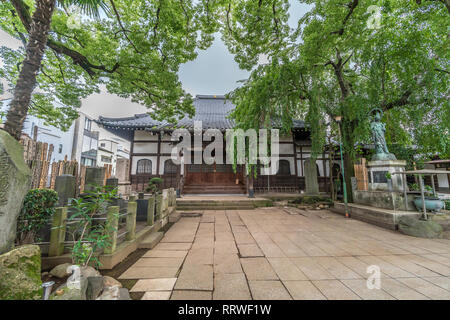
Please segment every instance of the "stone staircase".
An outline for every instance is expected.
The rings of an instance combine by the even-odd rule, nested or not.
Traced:
[[[263,206],[270,206],[272,202],[269,200],[249,200],[245,199],[239,200],[199,200],[193,199],[191,200],[177,200],[176,205],[177,211],[189,211],[212,210],[251,210]]]
[[[185,185],[183,189],[183,194],[246,194],[246,190],[245,186],[240,184],[236,185],[209,185],[208,186],[202,185]]]

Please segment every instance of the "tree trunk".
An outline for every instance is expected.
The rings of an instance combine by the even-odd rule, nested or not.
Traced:
[[[350,122],[345,122],[343,128],[344,150],[343,158],[344,160],[345,179],[347,192],[347,196],[348,202],[353,202],[353,198],[352,189],[351,179],[354,175],[354,153],[353,155],[355,143],[353,134],[354,128],[354,124]]]
[[[55,0],[36,0],[36,9],[32,17],[32,22],[26,49],[26,57],[22,63],[22,67],[14,91],[14,95],[10,105],[5,124],[5,130],[17,140],[20,140],[23,124],[27,115],[32,93],[36,84],[36,79],[41,63],[46,46],[48,35],[50,29],[51,19],[55,5]]]

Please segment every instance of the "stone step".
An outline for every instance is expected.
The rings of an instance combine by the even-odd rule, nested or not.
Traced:
[[[212,206],[235,205],[250,206],[254,206],[253,202],[251,201],[246,202],[242,201],[243,202],[236,201],[232,201],[204,202],[195,202],[181,201],[176,203],[177,206],[196,206],[198,205],[203,206],[205,205]]]
[[[164,233],[162,232],[155,232],[150,234],[137,246],[140,248],[151,249],[157,245],[163,237]]]
[[[174,211],[173,213],[169,215],[169,221],[170,223],[174,223],[178,221],[180,218],[181,217],[179,212],[178,211]]]
[[[254,207],[244,206],[222,206],[218,207],[214,206],[207,207],[209,206],[205,206],[199,207],[201,206],[197,207],[177,207],[177,210],[180,211],[189,211],[208,210],[250,210],[254,209]]]

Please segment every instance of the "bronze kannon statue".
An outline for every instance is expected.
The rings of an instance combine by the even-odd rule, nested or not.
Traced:
[[[383,115],[383,110],[376,108],[371,110],[369,114],[373,116],[372,122],[370,123],[370,127],[372,134],[373,142],[375,146],[375,153],[373,157],[372,156],[372,161],[383,160],[397,160],[394,154],[390,153],[387,147],[385,137],[385,124],[380,121]]]

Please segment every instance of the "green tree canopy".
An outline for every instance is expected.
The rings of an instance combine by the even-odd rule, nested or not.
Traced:
[[[251,33],[241,27],[222,33],[230,50],[236,54],[236,60],[242,67],[253,70],[249,80],[231,94],[237,105],[234,119],[244,127],[257,127],[263,123],[259,119],[268,115],[281,117],[284,128],[290,128],[293,115],[303,114],[312,131],[313,145],[317,153],[324,143],[323,126],[327,123],[333,124],[333,117],[340,114],[343,118],[342,131],[347,171],[352,175],[356,143],[370,142],[369,127],[369,111],[376,107],[384,109],[387,126],[387,142],[404,145],[418,144],[418,152],[425,154],[439,154],[443,157],[450,157],[450,110],[448,102],[449,74],[449,23],[450,9],[447,1],[382,0],[373,2],[352,0],[321,1],[303,0],[302,3],[313,5],[312,9],[298,21],[298,27],[290,31],[286,26],[287,5],[282,1],[269,1],[277,9],[270,12],[254,6],[244,7],[249,11],[231,16],[232,25],[244,26],[245,16],[267,15],[260,19],[256,18]],[[257,65],[258,54],[266,54],[270,62],[265,65]],[[254,44],[252,38],[261,39]]]
[[[202,1],[195,4],[191,1],[181,0],[174,1],[170,0],[105,0],[98,17],[91,18],[78,12],[61,0],[53,15],[47,47],[37,80],[37,88],[33,94],[30,112],[44,119],[49,123],[66,129],[77,116],[76,110],[81,104],[81,99],[95,92],[99,92],[99,85],[104,84],[109,92],[147,106],[156,118],[174,119],[188,113],[193,114],[192,97],[183,90],[177,75],[179,65],[196,58],[196,48],[206,49],[213,40],[212,33],[217,30],[217,23],[209,18],[211,13],[207,2]],[[29,0],[0,1],[0,20],[2,29],[25,44],[30,30],[30,23],[35,1]],[[0,70],[0,77],[5,78],[11,87],[15,85],[25,53],[24,46],[16,50],[2,46],[0,52],[4,64]],[[55,106],[54,101],[62,103],[64,107]]]

